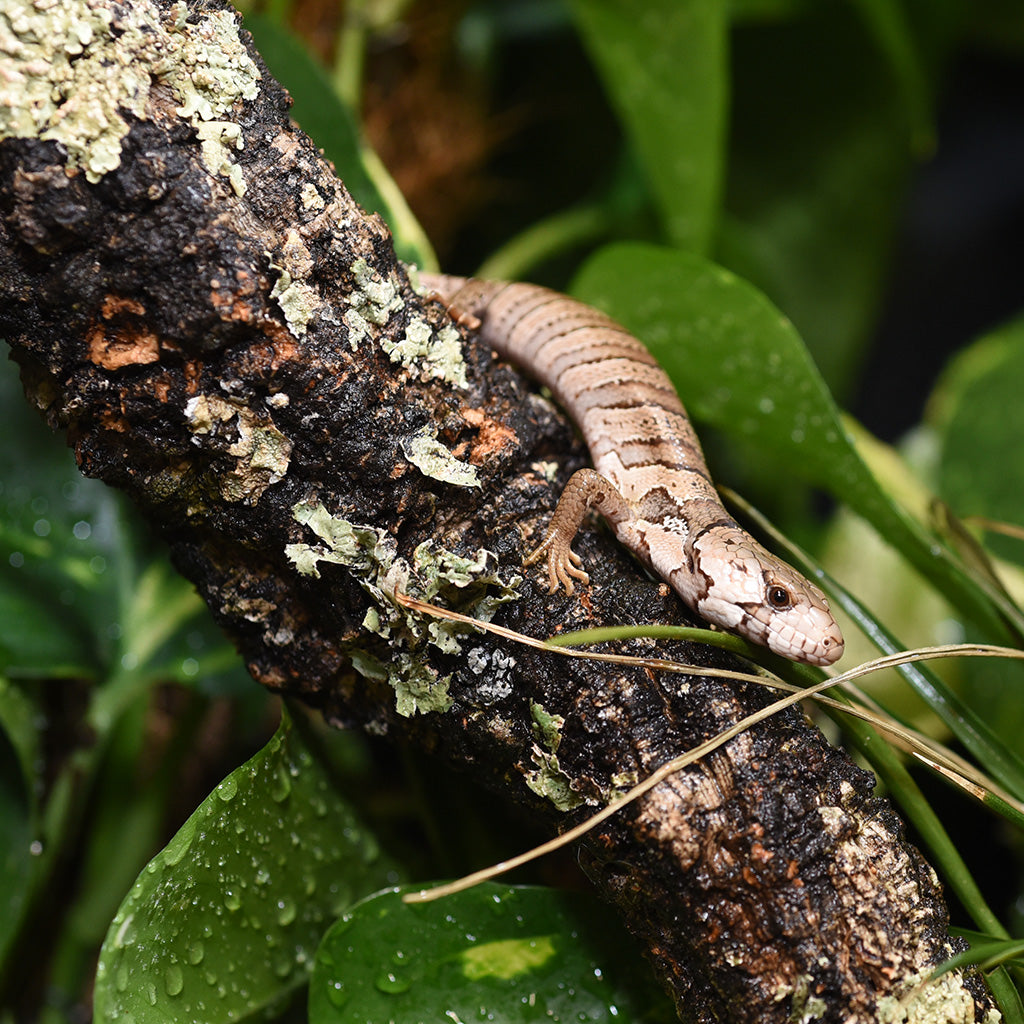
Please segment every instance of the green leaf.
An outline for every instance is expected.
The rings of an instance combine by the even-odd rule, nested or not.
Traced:
[[[613,915],[590,897],[541,888],[514,888],[488,883],[433,903],[405,904],[398,889],[379,893],[359,903],[327,933],[318,953],[310,991],[309,1016],[310,1024],[364,1024],[368,1021],[414,1024],[426,1020],[495,1020],[509,1024],[524,1022],[671,1021],[676,1016]]]
[[[6,957],[22,922],[38,861],[32,851],[35,803],[32,786],[34,781],[38,748],[34,719],[36,710],[28,699],[14,684],[0,675],[0,977],[4,977]]]
[[[395,874],[332,785],[326,771],[285,716],[277,733],[261,752],[226,778],[189,819],[165,849],[143,871],[112,922],[100,955],[95,992],[95,1021],[131,1019],[137,1023],[194,1019],[210,1024],[262,1014],[284,1003],[307,980],[316,947],[327,924],[360,896],[393,879]]]
[[[682,248],[705,253],[717,225],[727,91],[727,16],[725,0],[572,0],[571,7],[583,38],[643,166],[660,212],[667,238]]]
[[[723,229],[713,254],[718,260],[763,290],[795,323],[830,386],[842,398],[854,380],[869,331],[874,327],[905,180],[911,168],[906,115],[894,96],[892,69],[851,4],[810,2],[801,14],[785,22],[775,18],[736,31],[733,41],[733,107]]]
[[[22,688],[7,678],[0,676],[0,730],[6,737],[15,756],[24,788],[30,793],[35,786],[35,774],[39,767],[40,741],[38,726],[39,709]]]
[[[1024,378],[1024,317],[984,337],[959,354],[945,370],[930,401],[927,418],[939,434],[940,451],[937,487],[940,495],[959,517],[978,515],[1024,527],[1024,448],[1019,441],[1024,435],[1024,404],[1020,399],[1020,383]],[[1024,563],[1024,545],[1019,541],[992,535],[989,546],[1003,557]]]
[[[273,74],[288,90],[294,101],[291,115],[334,164],[338,174],[353,197],[366,211],[379,213],[393,233],[395,248],[401,258],[427,269],[436,269],[437,263],[429,242],[380,160],[363,139],[350,110],[340,99],[328,74],[299,40],[276,20],[250,12],[244,19],[245,27],[251,32],[262,57]]]
[[[1009,634],[984,595],[944,549],[878,485],[843,426],[837,408],[792,324],[757,290],[729,272],[697,256],[640,244],[620,244],[600,250],[585,266],[574,283],[573,293],[616,318],[647,344],[672,377],[692,415],[782,461],[790,475],[827,490],[867,520],[965,615],[984,625],[993,639],[1005,643]]]
[[[1024,525],[1024,449],[1019,441],[1024,435],[1024,409],[1020,400],[1020,383],[1024,378],[1024,317],[992,333],[965,349],[946,369],[929,403],[928,418],[938,434],[940,447],[937,478],[938,492],[958,516],[977,515],[1019,526]],[[962,669],[966,697],[1007,742],[1020,751],[1024,724],[1024,708],[1019,698],[1024,679],[1024,666],[975,663],[974,659]],[[1020,540],[990,534],[985,541],[992,551],[1019,564],[1024,563],[1024,546]]]
[[[903,102],[910,128],[913,145],[917,152],[928,154],[934,145],[933,113],[931,106],[930,86],[923,59],[902,6],[899,0],[853,0],[861,16],[889,61],[898,86],[903,95]]]
[[[0,434],[8,441],[0,447],[0,664],[9,674],[24,676],[98,676],[105,657],[100,637],[115,620],[118,601],[117,580],[110,568],[116,552],[124,546],[123,502],[107,487],[82,477],[66,444],[49,430],[24,399],[14,362],[0,359]]]

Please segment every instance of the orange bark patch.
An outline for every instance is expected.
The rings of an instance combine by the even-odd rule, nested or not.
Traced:
[[[111,409],[107,409],[100,417],[100,422],[103,429],[120,433],[127,433],[129,427],[127,422],[122,416],[117,414]]]
[[[150,331],[129,329],[111,330],[101,325],[96,325],[87,332],[86,338],[90,360],[108,370],[115,370],[130,365],[140,365],[156,362],[159,358],[159,342],[157,336]]]
[[[101,314],[105,320],[110,320],[119,314],[130,313],[140,316],[146,312],[143,304],[135,299],[119,296],[109,295],[104,298]]]
[[[144,305],[136,299],[108,294],[104,299],[101,308],[101,317],[106,323],[96,323],[87,331],[86,338],[90,360],[108,370],[115,370],[130,365],[141,365],[158,361],[160,352],[159,340],[153,332],[137,325],[132,318],[143,316],[146,311]],[[120,320],[120,324],[110,322]]]
[[[477,428],[478,436],[472,447],[468,460],[472,465],[481,465],[489,458],[507,446],[518,444],[516,433],[505,425],[485,415],[482,410],[474,408],[462,408],[462,415],[469,424]]]

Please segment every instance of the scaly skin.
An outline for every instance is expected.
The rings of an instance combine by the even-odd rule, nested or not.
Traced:
[[[844,641],[823,592],[745,533],[724,509],[711,481],[698,440],[672,384],[642,343],[605,315],[570,298],[536,286],[422,274],[420,280],[491,347],[548,386],[579,427],[590,450],[596,470],[581,470],[568,481],[544,540],[526,563],[546,558],[552,593],[561,585],[572,594],[575,580],[589,580],[570,545],[589,507],[596,508],[610,523],[619,541],[656,572],[706,621],[733,631],[791,660],[821,665],[833,664],[843,653]]]

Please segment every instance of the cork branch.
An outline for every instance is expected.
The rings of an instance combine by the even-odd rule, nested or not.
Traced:
[[[415,274],[397,263],[385,225],[355,205],[313,143],[288,121],[288,97],[270,77],[233,11],[222,3],[85,0],[46,5],[14,0],[0,15],[0,318],[30,401],[69,439],[83,472],[126,491],[167,539],[175,565],[193,581],[261,684],[317,706],[329,720],[406,738],[465,768],[508,801],[528,806],[553,834],[608,801],[627,785],[771,699],[755,687],[563,660],[416,615],[395,601],[397,591],[537,635],[607,622],[683,622],[683,608],[596,530],[578,544],[592,578],[581,594],[553,596],[521,563],[582,453],[563,417],[415,287]],[[903,836],[890,807],[872,795],[873,781],[793,711],[735,739],[720,753],[673,778],[589,836],[583,857],[598,890],[619,907],[688,1020],[879,1020],[894,1005],[935,1020],[983,1020],[992,1004],[977,979],[953,973],[921,989],[927,972],[954,951],[936,877]],[[722,665],[726,656],[677,648],[664,653]]]

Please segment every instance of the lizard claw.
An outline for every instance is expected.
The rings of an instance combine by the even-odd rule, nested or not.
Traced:
[[[585,584],[589,582],[589,576],[582,568],[582,559],[572,550],[568,541],[557,531],[550,531],[543,541],[524,561],[524,565],[531,565],[541,560],[546,552],[549,584],[549,593],[554,594],[562,585],[569,596],[575,592],[574,578]]]

